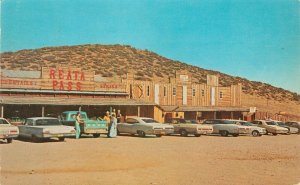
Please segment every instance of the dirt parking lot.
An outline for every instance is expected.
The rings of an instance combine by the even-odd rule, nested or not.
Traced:
[[[16,140],[11,144],[0,144],[1,164],[1,185],[32,185],[36,184],[53,185],[74,185],[93,184],[109,185],[113,184],[144,185],[152,185],[177,184],[181,185],[218,184],[242,185],[251,184],[293,185],[300,183],[300,135],[281,135],[277,136],[264,136],[256,138],[251,136],[229,137],[210,136],[192,137],[165,136],[161,138],[149,137],[143,138],[128,136],[120,136],[116,138],[96,138],[86,137],[79,140],[68,139],[64,142],[53,141],[41,143],[34,143]]]

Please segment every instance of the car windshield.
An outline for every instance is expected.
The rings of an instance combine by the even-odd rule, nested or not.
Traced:
[[[0,119],[0,124],[9,124],[6,120],[2,119]]]
[[[269,125],[276,125],[276,123],[272,121],[267,121],[265,122]]]
[[[36,125],[39,126],[44,126],[49,125],[47,126],[57,125],[61,125],[61,124],[58,119],[38,119],[40,120],[36,120]]]
[[[223,124],[235,124],[235,121],[229,120],[222,120]]]
[[[142,121],[144,121],[146,123],[159,123],[159,122],[153,119],[142,119]]]
[[[285,126],[286,125],[282,122],[277,122],[277,124],[281,126]]]
[[[246,122],[241,122],[240,121],[241,125],[248,126],[257,126],[253,124],[254,123]]]
[[[188,123],[196,124],[198,122],[195,120],[185,120],[187,124]]]
[[[81,119],[85,120],[83,119],[87,119],[86,114],[81,114],[80,113]],[[76,114],[71,114],[70,116],[72,120],[72,117],[75,121],[76,117],[77,112]]]

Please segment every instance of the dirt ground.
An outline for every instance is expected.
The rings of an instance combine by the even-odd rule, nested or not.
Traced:
[[[161,138],[149,137],[143,138],[128,136],[120,136],[116,138],[96,138],[86,137],[79,140],[67,139],[64,143],[53,140],[49,142],[37,143],[16,140],[11,144],[0,143],[1,165],[1,185],[33,185],[37,184],[52,185],[87,185],[91,184],[112,185],[126,184],[131,185],[163,185],[167,184],[176,185],[193,185],[208,184],[212,185],[219,184],[242,185],[253,184],[292,185],[300,183],[300,135],[285,135],[273,136],[269,135],[256,138],[251,136],[229,137],[211,136],[191,137],[165,136]]]

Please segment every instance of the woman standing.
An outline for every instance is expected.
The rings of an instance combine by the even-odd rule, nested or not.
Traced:
[[[114,114],[112,114],[110,127],[108,136],[109,138],[116,137],[117,135],[117,122],[116,115]]]
[[[79,111],[76,115],[75,130],[76,128],[76,139],[79,139],[81,131],[80,126],[81,123],[83,123],[81,119],[81,116]]]

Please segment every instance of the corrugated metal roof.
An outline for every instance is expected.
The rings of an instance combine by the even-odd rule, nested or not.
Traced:
[[[21,78],[40,78],[41,74],[41,72],[39,71],[19,71],[13,70],[1,69],[1,71],[2,75],[6,77]]]

